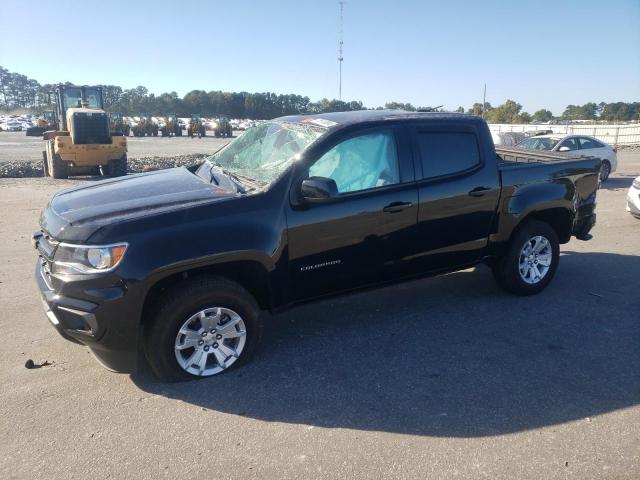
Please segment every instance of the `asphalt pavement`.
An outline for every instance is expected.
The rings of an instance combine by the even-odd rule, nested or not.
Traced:
[[[112,373],[102,368],[83,347],[64,341],[47,322],[33,278],[35,255],[29,241],[40,211],[54,192],[79,180],[0,179],[0,242],[0,324],[4,339],[0,353],[0,478],[41,479],[129,478],[304,479],[356,478],[397,479],[640,479],[640,222],[625,212],[625,196],[634,176],[640,175],[640,152],[620,152],[620,169],[598,192],[598,220],[591,242],[572,241],[561,248],[562,256],[556,277],[544,292],[534,297],[514,297],[498,289],[485,266],[312,304],[274,316],[265,315],[266,333],[253,363],[216,378],[182,384],[162,384],[145,368],[133,376]],[[43,367],[26,370],[28,358]],[[210,140],[178,140],[189,145]]]

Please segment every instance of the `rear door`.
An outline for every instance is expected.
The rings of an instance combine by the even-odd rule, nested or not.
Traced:
[[[292,199],[299,198],[299,186],[302,180],[312,176],[330,178],[336,182],[340,196],[325,203],[303,204],[293,200],[287,212],[290,274],[293,300],[300,300],[374,283],[384,279],[384,270],[400,262],[407,256],[412,232],[417,220],[418,199],[409,144],[398,127],[386,127],[357,131],[328,142],[302,164],[297,165],[291,195]]]
[[[580,154],[586,155],[597,156],[603,158],[608,158],[609,151],[605,145],[593,139],[586,137],[576,137],[580,148]]]
[[[566,150],[561,150],[574,155],[580,155],[582,154],[578,151],[580,147],[579,146],[578,141],[576,137],[569,137],[565,139],[558,145],[557,150],[559,151],[564,148]]]
[[[416,160],[419,203],[417,234],[414,240],[417,249],[412,266],[423,271],[445,269],[475,262],[484,254],[500,194],[500,185],[493,145],[481,144],[480,126],[475,124],[451,124],[435,125],[431,124],[417,125],[413,132],[413,144]]]

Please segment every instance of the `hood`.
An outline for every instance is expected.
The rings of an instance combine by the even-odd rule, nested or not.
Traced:
[[[71,240],[82,241],[101,226],[118,222],[166,212],[177,209],[227,198],[239,196],[232,182],[218,185],[208,183],[185,168],[181,167],[100,181],[64,190],[55,195],[43,213],[41,219],[41,228],[57,240]]]

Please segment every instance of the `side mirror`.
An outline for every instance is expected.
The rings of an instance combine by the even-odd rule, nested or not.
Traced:
[[[565,152],[570,151],[570,148],[566,146],[563,146],[558,149],[559,152]]]
[[[333,179],[322,177],[311,177],[302,181],[300,192],[304,200],[310,203],[319,203],[327,201],[337,197],[339,195],[336,183]]]

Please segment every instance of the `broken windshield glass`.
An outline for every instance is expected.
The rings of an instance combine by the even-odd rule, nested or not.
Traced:
[[[300,153],[325,132],[326,128],[313,125],[282,122],[268,122],[248,129],[242,136],[208,158],[198,171],[199,176],[208,179],[212,164],[217,165],[240,178],[246,177],[264,184],[269,184],[279,177],[294,160],[295,156]]]

